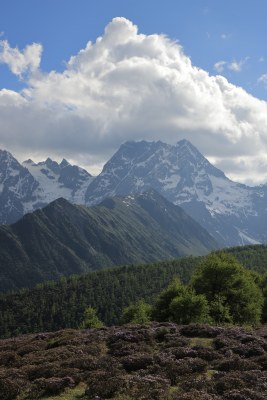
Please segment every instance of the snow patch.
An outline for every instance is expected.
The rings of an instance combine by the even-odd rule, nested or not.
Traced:
[[[238,234],[242,241],[242,245],[250,244],[254,245],[262,243],[252,238],[245,233],[240,230],[236,229],[238,230]]]

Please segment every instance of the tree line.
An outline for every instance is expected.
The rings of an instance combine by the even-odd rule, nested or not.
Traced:
[[[232,257],[230,252],[225,253],[215,252],[207,257],[192,257],[147,265],[128,266],[90,273],[80,276],[62,277],[59,282],[47,282],[38,285],[32,289],[23,289],[19,291],[0,295],[0,337],[8,337],[26,333],[46,331],[53,331],[66,328],[80,328],[86,318],[84,314],[89,307],[106,326],[115,325],[127,321],[125,309],[138,305],[144,315],[151,315],[146,310],[155,310],[155,306],[163,294],[167,289],[167,299],[171,292],[176,295],[171,296],[168,310],[154,311],[150,318],[172,320],[179,323],[186,323],[190,321],[204,321],[214,323],[256,323],[260,317],[263,322],[267,322],[267,275],[249,271],[243,267]],[[249,246],[255,256],[255,247],[260,249],[262,264],[255,262],[256,269],[264,271],[264,267],[266,246]],[[256,312],[251,299],[254,290],[261,302],[258,306],[261,312]],[[244,313],[250,317],[245,321],[240,317],[244,310],[241,306],[244,302],[248,305]],[[254,258],[247,256],[251,253],[245,248],[246,256],[242,258],[250,260],[248,266],[252,267]],[[205,282],[209,282],[213,276],[213,290],[206,286]],[[177,316],[182,314],[175,311],[182,309],[187,310],[183,318]],[[204,260],[206,265],[210,265],[210,271],[207,266],[203,269]],[[190,314],[197,310],[195,318]],[[226,264],[232,267],[223,269]],[[224,290],[220,289],[224,281]],[[173,281],[174,276],[178,277]]]
[[[178,277],[172,280],[168,287],[162,291],[154,305],[146,303],[142,300],[124,309],[122,315],[122,323],[144,323],[154,320],[162,322],[165,321],[171,321],[181,324],[197,323],[249,325],[256,325],[262,322],[267,322],[267,272],[263,275],[250,271],[244,267],[231,255],[222,252],[220,253],[212,253],[204,259],[196,269],[187,285],[182,284]]]

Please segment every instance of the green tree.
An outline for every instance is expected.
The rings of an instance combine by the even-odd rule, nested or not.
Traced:
[[[150,321],[151,320],[151,316],[152,306],[147,303],[144,302],[144,300],[140,300],[135,304],[133,304],[123,309],[122,313],[121,322],[123,324],[127,323],[140,324],[146,323]]]
[[[168,286],[168,287],[161,292],[157,300],[152,313],[152,318],[158,321],[166,321],[170,320],[171,317],[170,306],[173,299],[180,296],[184,293],[186,289],[185,288],[178,277],[175,277]]]
[[[209,307],[207,299],[204,295],[197,295],[191,288],[183,292],[180,296],[175,297],[171,302],[170,307],[170,316],[173,321],[179,324],[200,323],[207,323],[212,321],[209,315]]]
[[[221,307],[224,316],[223,319],[230,319],[233,323],[242,324],[254,324],[260,322],[263,302],[262,292],[255,282],[255,277],[247,270],[232,256],[223,252],[216,253],[212,253],[206,257],[196,270],[192,277],[190,284],[195,289],[196,293],[205,295],[211,307],[211,316],[216,323],[220,323],[222,318],[218,311]]]
[[[209,305],[210,307],[210,314],[213,321],[220,324],[232,324],[233,322],[233,318],[230,312],[230,309],[225,297],[218,294],[219,295],[215,295],[214,300],[211,301]]]
[[[86,308],[84,312],[84,318],[80,326],[81,329],[94,328],[101,328],[103,325],[102,321],[98,318],[96,314],[96,310],[92,307],[90,306]]]

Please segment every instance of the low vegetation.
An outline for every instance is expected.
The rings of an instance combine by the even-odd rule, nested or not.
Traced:
[[[70,329],[53,333],[32,334],[0,341],[0,391],[2,400],[28,400],[32,399],[71,400],[77,399],[92,400],[98,399],[133,400],[265,400],[267,395],[267,329],[263,327],[258,330],[246,330],[239,327],[214,327],[207,325],[177,325],[173,323],[154,323],[144,325],[125,325],[121,327],[115,327],[95,329],[75,330]]]

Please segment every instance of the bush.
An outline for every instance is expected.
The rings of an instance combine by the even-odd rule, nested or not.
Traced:
[[[221,361],[217,365],[217,370],[222,371],[226,371],[226,372],[239,370],[241,371],[256,370],[258,369],[258,365],[254,362],[246,359],[243,359],[238,356],[235,356],[231,358],[230,359]]]
[[[137,354],[127,357],[126,357],[120,360],[124,369],[128,372],[136,371],[141,369],[145,369],[150,365],[153,363],[153,358],[151,355],[145,354]]]
[[[98,318],[96,314],[96,310],[92,307],[90,306],[86,308],[84,312],[84,319],[81,324],[80,327],[82,329],[95,328],[99,328],[103,327],[103,325],[102,321]]]
[[[248,389],[238,390],[234,389],[225,393],[223,397],[223,400],[264,400],[266,399],[265,396]]]
[[[101,398],[109,399],[113,397],[117,393],[121,386],[124,386],[124,376],[119,370],[115,369],[107,371],[98,369],[100,370],[92,371],[89,375],[87,382],[88,386],[85,393],[90,398],[95,398],[93,397],[98,396]]]
[[[170,310],[170,305],[173,299],[180,296],[185,293],[185,288],[182,284],[179,278],[175,278],[169,285],[166,289],[161,292],[156,303],[154,308],[152,312],[152,319],[162,322],[170,320],[171,315]]]
[[[204,295],[196,295],[193,290],[187,290],[181,295],[176,297],[171,301],[169,309],[170,309],[170,316],[173,321],[179,324],[200,323],[205,323],[211,321],[209,314],[209,306],[207,300]]]
[[[10,380],[11,379],[0,377],[0,390],[1,400],[14,400],[17,396],[19,392],[19,387],[15,382]]]
[[[128,375],[127,379],[125,379],[124,383],[124,387],[120,392],[127,394],[131,399],[136,400],[163,400],[167,398],[169,385],[171,383],[166,379],[154,374],[152,375],[141,375],[138,374],[134,375]]]
[[[130,323],[135,324],[144,324],[150,321],[151,320],[152,306],[146,303],[142,300],[141,300],[134,304],[129,306],[123,309],[121,320],[121,323],[124,324]]]
[[[56,395],[60,393],[67,387],[74,387],[75,385],[73,378],[69,377],[60,378],[52,377],[48,379],[42,378],[35,380],[34,384],[36,385],[39,391],[40,395],[44,396],[45,395]]]

